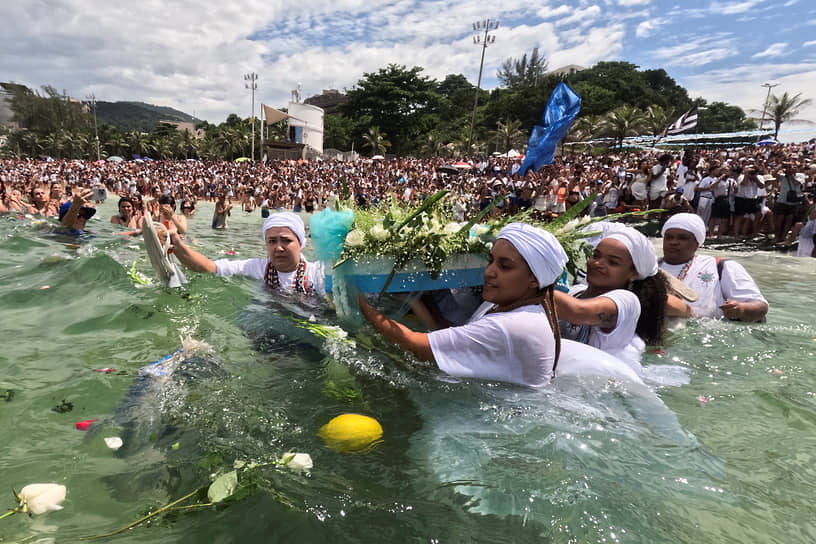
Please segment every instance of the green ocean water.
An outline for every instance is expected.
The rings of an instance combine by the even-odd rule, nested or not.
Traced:
[[[656,370],[686,375],[688,383],[638,390],[610,382],[561,379],[544,391],[446,378],[392,350],[372,349],[365,331],[355,345],[314,336],[288,320],[286,307],[253,281],[189,274],[191,282],[179,291],[135,284],[127,274],[133,262],[144,275],[153,275],[140,241],[113,236],[117,229],[107,223],[116,203],[106,202],[89,226],[97,235],[76,248],[49,232],[51,225],[13,216],[0,217],[0,485],[8,490],[36,482],[59,482],[69,488],[63,511],[33,517],[15,516],[0,520],[0,542],[67,542],[117,529],[207,483],[214,472],[230,469],[234,460],[269,459],[287,451],[310,452],[315,464],[309,475],[271,468],[258,471],[257,485],[242,499],[212,508],[170,513],[109,540],[121,542],[748,542],[816,542],[812,500],[816,486],[816,323],[816,262],[774,253],[727,254],[746,265],[772,306],[765,325],[746,325],[700,320],[670,334],[663,353],[648,353],[644,362]],[[260,215],[234,211],[227,231],[210,230],[212,205],[205,204],[191,222],[189,241],[211,258],[261,256]],[[384,442],[367,454],[344,454],[326,448],[316,432],[331,418],[348,411],[378,418],[384,429]],[[139,388],[137,370],[175,351],[186,335],[209,343],[215,353],[207,362],[214,370]],[[116,453],[105,446],[104,437],[121,436],[126,445]],[[75,429],[75,421],[98,419],[87,432]],[[318,322],[333,323],[332,313],[316,310]],[[0,508],[13,507],[13,496],[8,493]]]

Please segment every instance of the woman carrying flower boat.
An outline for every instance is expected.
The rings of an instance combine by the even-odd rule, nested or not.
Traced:
[[[412,353],[419,359],[434,361],[443,372],[454,376],[495,380],[537,387],[548,384],[554,375],[560,351],[560,342],[552,288],[567,261],[567,255],[555,237],[542,229],[521,223],[511,223],[500,231],[491,250],[490,261],[484,272],[483,303],[467,324],[428,333],[417,332],[375,310],[360,294],[359,301],[362,313],[378,332]]]
[[[601,223],[604,233],[587,262],[587,285],[573,285],[568,294],[555,291],[555,303],[561,322],[561,333],[564,337],[595,347],[622,360],[639,373],[641,369],[640,358],[647,344],[657,344],[662,341],[664,329],[664,311],[667,303],[687,309],[686,304],[673,296],[668,296],[665,280],[658,272],[658,264],[654,247],[646,237],[634,229],[615,223]]]
[[[305,227],[303,221],[295,214],[291,212],[272,213],[263,223],[263,236],[266,243],[267,257],[241,260],[220,259],[213,261],[185,245],[173,224],[168,227],[175,256],[187,267],[195,271],[214,273],[221,276],[241,275],[264,281],[270,288],[288,293],[292,292],[308,295],[325,296],[325,274],[322,262],[308,262],[300,253],[306,242]]]

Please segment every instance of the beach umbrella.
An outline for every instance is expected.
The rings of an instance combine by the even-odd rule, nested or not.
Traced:
[[[251,159],[247,157],[240,157],[234,160],[236,161],[233,162],[243,162],[250,161]]]
[[[111,156],[107,158],[108,163],[109,162],[119,162],[123,161],[123,158],[120,156]]]
[[[373,160],[383,160],[384,158],[384,156],[382,155],[375,155],[370,158]]]
[[[773,138],[768,138],[761,140],[754,145],[760,146],[773,145],[777,145],[779,142]]]
[[[438,167],[437,166],[436,171],[439,173],[443,173],[452,175],[456,175],[459,174],[459,171],[455,166],[451,165],[443,165]]]

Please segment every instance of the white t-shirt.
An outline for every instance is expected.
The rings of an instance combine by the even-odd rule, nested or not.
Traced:
[[[726,260],[723,264],[722,279],[720,280],[717,269],[717,262],[715,257],[704,255],[695,255],[682,281],[699,295],[698,301],[689,303],[696,317],[703,317],[722,318],[724,315],[720,307],[726,300],[733,300],[743,302],[758,300],[767,303],[753,280],[742,265],[732,260]],[[659,267],[676,277],[680,276],[687,263],[676,265],[667,264],[661,260]]]
[[[220,259],[215,261],[217,274],[224,277],[228,277],[237,274],[263,281],[265,281],[266,270],[269,262],[268,258],[257,258],[255,259],[240,260]],[[313,262],[306,261],[306,285],[309,290],[322,297],[326,296],[325,285],[325,273],[323,263],[319,261]],[[296,271],[278,273],[281,290],[285,292],[294,292],[294,283]]]
[[[453,376],[501,381],[536,387],[547,385],[552,378],[555,355],[555,340],[548,320],[541,305],[528,305],[506,312],[486,314],[494,305],[490,303],[482,303],[466,325],[439,330],[429,333],[430,346],[437,364],[442,371]]]
[[[800,231],[799,236],[799,242],[797,252],[797,256],[802,257],[811,257],[814,247],[814,236],[816,236],[816,219],[809,219],[805,225]]]
[[[664,167],[662,164],[658,164],[652,167],[652,179],[649,188],[649,198],[652,200],[665,196],[667,189],[667,181],[668,167]]]
[[[641,311],[640,303],[637,297],[633,292],[622,289],[615,289],[600,296],[611,299],[617,308],[617,319],[615,327],[610,332],[604,332],[598,325],[588,326],[588,335],[586,339],[581,338],[584,326],[576,325],[561,321],[561,328],[562,338],[580,341],[597,348],[624,361],[639,374],[643,371],[639,361],[645,349],[645,343],[635,332]],[[578,296],[587,289],[587,285],[575,285],[570,288],[569,295]]]
[[[630,187],[632,194],[636,200],[643,200],[647,199],[648,195],[646,182],[648,178],[643,174],[637,174],[634,179]]]

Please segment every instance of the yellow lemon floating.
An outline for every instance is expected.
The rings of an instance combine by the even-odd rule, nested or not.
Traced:
[[[330,448],[345,453],[367,453],[382,441],[383,429],[377,420],[363,415],[350,413],[337,416],[321,427],[318,434],[324,441],[325,445]]]

